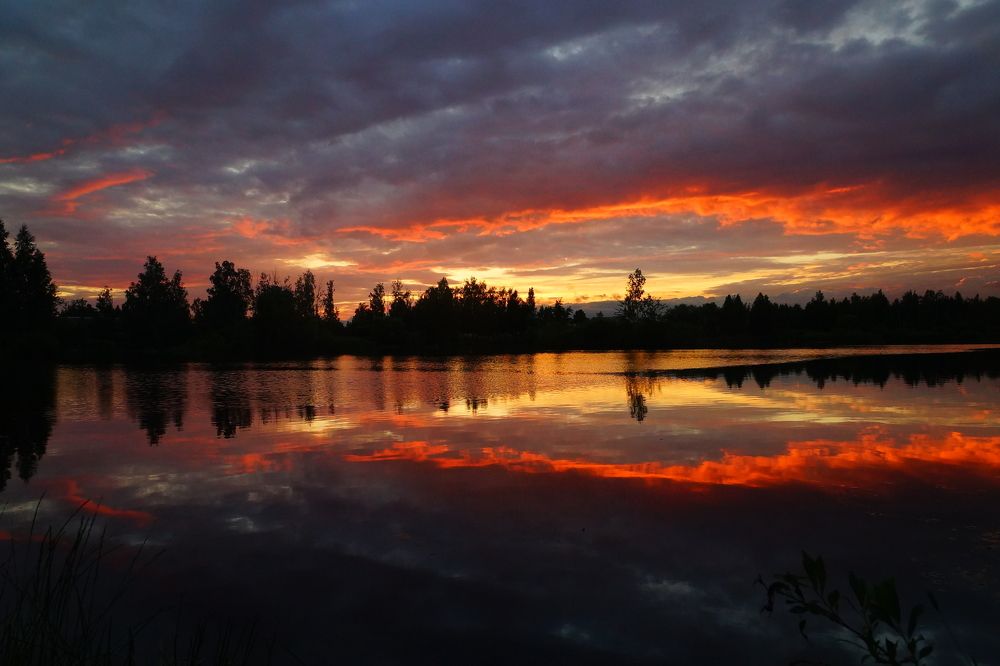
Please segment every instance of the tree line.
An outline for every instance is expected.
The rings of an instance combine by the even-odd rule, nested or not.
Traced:
[[[445,279],[417,293],[398,281],[376,284],[346,322],[341,320],[333,280],[319,284],[311,270],[294,279],[265,273],[257,276],[227,260],[216,262],[204,298],[190,299],[180,271],[169,272],[155,256],[149,256],[118,304],[108,287],[92,303],[80,298],[62,304],[41,251],[27,227],[21,226],[11,245],[8,232],[0,220],[0,309],[6,321],[0,332],[0,348],[19,357],[43,356],[71,360],[134,358],[240,358],[395,352],[439,353],[579,349],[782,346],[1000,341],[1000,299],[929,291],[921,294],[911,291],[891,300],[882,292],[836,299],[817,292],[806,305],[777,303],[761,293],[748,303],[739,295],[727,295],[722,303],[667,306],[645,291],[646,278],[638,268],[627,276],[626,292],[613,314],[592,316],[564,304],[538,305],[533,288],[524,297],[515,289],[491,286],[473,277],[454,287]]]

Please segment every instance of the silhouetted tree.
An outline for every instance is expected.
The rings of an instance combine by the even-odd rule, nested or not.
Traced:
[[[4,312],[6,316],[16,316],[16,311],[14,305],[14,256],[9,243],[9,234],[2,219],[0,219],[0,312]]]
[[[728,336],[742,335],[746,325],[748,311],[742,300],[741,296],[738,294],[734,296],[727,294],[721,309],[721,324],[724,334]]]
[[[0,326],[0,349],[7,354],[25,352],[37,357],[56,352],[65,360],[114,359],[130,347],[147,352],[169,348],[174,356],[305,355],[350,349],[470,351],[585,348],[590,349],[697,346],[871,344],[1000,341],[1000,299],[929,290],[920,293],[911,290],[891,301],[883,292],[837,299],[820,292],[804,305],[774,302],[761,292],[748,308],[739,295],[726,296],[722,303],[682,304],[667,308],[645,291],[646,278],[638,268],[628,276],[627,290],[615,318],[591,317],[560,302],[538,308],[533,287],[522,300],[515,289],[491,286],[471,276],[457,289],[444,278],[414,299],[399,279],[391,284],[391,301],[382,282],[374,286],[366,303],[360,303],[349,326],[351,337],[334,340],[340,326],[331,279],[319,299],[314,275],[309,270],[293,283],[263,274],[252,291],[249,272],[226,261],[216,264],[205,300],[196,300],[196,336],[189,341],[190,310],[179,270],[170,279],[157,258],[149,256],[142,272],[127,290],[121,310],[115,307],[109,287],[99,294],[95,307],[80,298],[66,304],[57,320],[53,316],[58,299],[45,260],[27,229],[22,227],[12,246],[5,226],[0,221],[0,313],[13,324]]]
[[[404,321],[408,317],[413,305],[412,295],[410,290],[405,290],[402,282],[397,279],[391,283],[391,293],[392,299],[389,309],[389,317],[396,321]]]
[[[636,268],[634,272],[629,274],[626,292],[624,297],[618,306],[618,315],[629,321],[637,321],[640,315],[640,309],[641,303],[644,297],[644,287],[646,279],[639,268]]]
[[[92,318],[98,315],[98,310],[84,298],[78,298],[66,303],[59,316],[77,318]]]
[[[4,318],[17,324],[0,326],[0,349],[5,348],[20,355],[36,355],[46,353],[55,345],[52,331],[58,299],[43,253],[36,247],[34,238],[25,226],[21,227],[11,248],[6,229],[0,220],[0,308]]]
[[[16,237],[14,247],[14,270],[16,282],[16,292],[20,301],[19,306],[22,316],[33,322],[49,321],[54,316],[57,302],[56,287],[53,283],[43,253],[35,246],[35,238],[23,224]]]
[[[384,317],[386,313],[385,302],[385,289],[383,283],[378,282],[369,294],[369,309],[372,315],[376,318]]]
[[[317,293],[315,276],[308,270],[298,278],[295,284],[294,293],[297,315],[304,320],[313,320],[318,317],[317,310]]]
[[[339,324],[339,314],[334,299],[334,295],[335,289],[333,280],[328,280],[325,287],[324,295],[322,299],[322,308],[323,318],[325,322]]]
[[[110,288],[105,286],[96,299],[96,309],[99,315],[105,318],[109,318],[115,316],[117,313],[117,308],[114,304],[112,293]]]
[[[455,303],[455,295],[446,278],[442,277],[436,285],[425,290],[414,305],[414,316],[420,329],[425,332],[433,339],[440,340],[454,335]]]
[[[645,293],[646,278],[638,267],[634,272],[628,275],[626,292],[624,298],[618,305],[617,314],[628,322],[635,322],[641,319],[650,320],[655,319],[660,313],[661,305],[658,300]]]
[[[836,303],[832,303],[826,300],[825,296],[822,291],[817,291],[812,299],[806,304],[804,309],[805,315],[805,324],[810,327],[822,330],[832,328],[836,311]]]
[[[749,323],[752,334],[758,337],[764,337],[771,333],[773,324],[775,307],[768,297],[759,292],[750,309],[749,316]]]
[[[182,273],[176,270],[171,278],[167,277],[164,267],[155,256],[148,256],[143,270],[125,292],[125,302],[122,308],[122,316],[132,336],[133,343],[141,347],[160,347],[172,345],[182,341],[187,335],[190,322],[190,310],[187,299],[187,292],[182,283]]]
[[[255,328],[255,334],[257,339],[258,351],[268,354],[281,353],[297,342],[299,337],[299,305],[287,278],[280,283],[276,276],[261,275],[255,290],[252,320]]]
[[[198,320],[209,326],[224,328],[245,322],[253,303],[253,289],[249,270],[236,268],[232,261],[215,262],[215,270],[209,279],[211,286],[206,290],[207,298],[203,301],[196,301],[195,313]]]
[[[567,308],[562,305],[561,299],[557,299],[552,306],[543,306],[538,309],[536,316],[539,322],[546,323],[565,323],[569,321],[572,313],[572,308]]]

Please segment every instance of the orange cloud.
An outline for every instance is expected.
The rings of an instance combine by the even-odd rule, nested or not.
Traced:
[[[65,215],[71,215],[75,212],[79,205],[78,199],[99,191],[112,187],[146,179],[152,176],[153,172],[143,169],[133,169],[133,170],[106,175],[95,179],[83,182],[54,196],[52,200],[55,205],[54,210],[48,212]]]
[[[725,453],[719,461],[704,461],[696,465],[667,465],[657,462],[635,463],[605,463],[576,459],[553,459],[543,454],[516,450],[505,447],[483,448],[478,453],[451,451],[447,445],[416,441],[399,443],[390,448],[367,454],[346,455],[344,459],[354,462],[370,462],[400,460],[429,463],[444,469],[497,466],[511,471],[527,473],[577,472],[607,478],[630,478],[650,480],[664,480],[717,485],[765,486],[789,483],[829,484],[832,477],[843,478],[844,474],[864,469],[900,468],[918,462],[976,466],[995,470],[1000,467],[1000,436],[973,437],[953,432],[941,437],[918,434],[901,443],[875,434],[865,434],[855,441],[815,440],[789,443],[786,453],[774,456],[754,456]]]
[[[647,197],[611,204],[579,208],[532,209],[510,212],[489,218],[445,219],[414,223],[401,228],[370,226],[357,226],[341,229],[340,233],[365,232],[391,239],[418,242],[443,238],[450,232],[478,230],[481,235],[500,235],[558,224],[628,217],[650,217],[668,214],[693,214],[718,218],[724,226],[754,219],[773,219],[783,224],[788,232],[799,234],[851,233],[866,238],[899,230],[911,237],[945,237],[950,240],[972,234],[1000,235],[1000,194],[990,192],[979,195],[948,198],[916,195],[901,199],[880,182],[835,187],[823,184],[797,192],[769,192],[765,190],[734,192],[714,192],[708,186],[690,186],[661,197]]]
[[[312,242],[311,238],[291,237],[292,224],[288,219],[276,220],[256,219],[249,217],[243,217],[230,222],[230,229],[240,236],[249,239],[265,239],[272,244],[282,246],[298,246]]]

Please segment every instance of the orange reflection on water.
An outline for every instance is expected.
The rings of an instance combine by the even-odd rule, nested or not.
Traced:
[[[82,510],[91,513],[104,517],[119,518],[133,521],[138,527],[144,527],[148,525],[154,520],[154,516],[149,512],[138,510],[116,508],[104,504],[99,501],[94,501],[86,497],[81,491],[80,484],[76,480],[70,479],[65,482],[66,486],[61,498],[72,504],[80,506]]]
[[[811,440],[789,443],[785,453],[773,456],[747,455],[725,452],[721,460],[708,460],[692,465],[668,465],[658,462],[626,463],[606,463],[577,459],[555,459],[543,454],[502,447],[480,448],[477,453],[451,450],[448,445],[417,441],[403,442],[372,453],[346,455],[345,459],[352,462],[373,462],[399,460],[428,463],[444,469],[497,466],[514,472],[533,473],[576,472],[608,478],[633,478],[651,480],[666,480],[705,484],[752,486],[756,487],[792,483],[806,483],[820,485],[842,485],[849,476],[844,473],[862,470],[899,469],[914,463],[933,463],[960,466],[977,466],[994,473],[1000,466],[1000,436],[968,436],[956,431],[940,436],[914,433],[901,442],[877,432],[863,434],[855,441]]]

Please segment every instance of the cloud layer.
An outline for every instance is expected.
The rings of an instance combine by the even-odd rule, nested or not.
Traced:
[[[0,212],[10,224],[28,223],[40,238],[65,292],[87,295],[103,284],[125,287],[149,252],[182,269],[196,292],[215,260],[230,258],[257,271],[298,272],[306,268],[337,279],[342,300],[358,300],[374,281],[399,277],[414,285],[473,275],[575,301],[611,299],[637,263],[652,276],[648,287],[666,297],[766,290],[794,297],[815,290],[933,288],[1000,294],[1000,2],[777,1],[476,3],[426,2],[174,3],[128,3],[98,12],[75,3],[11,8],[0,30],[0,79],[10,102],[0,109]]]

